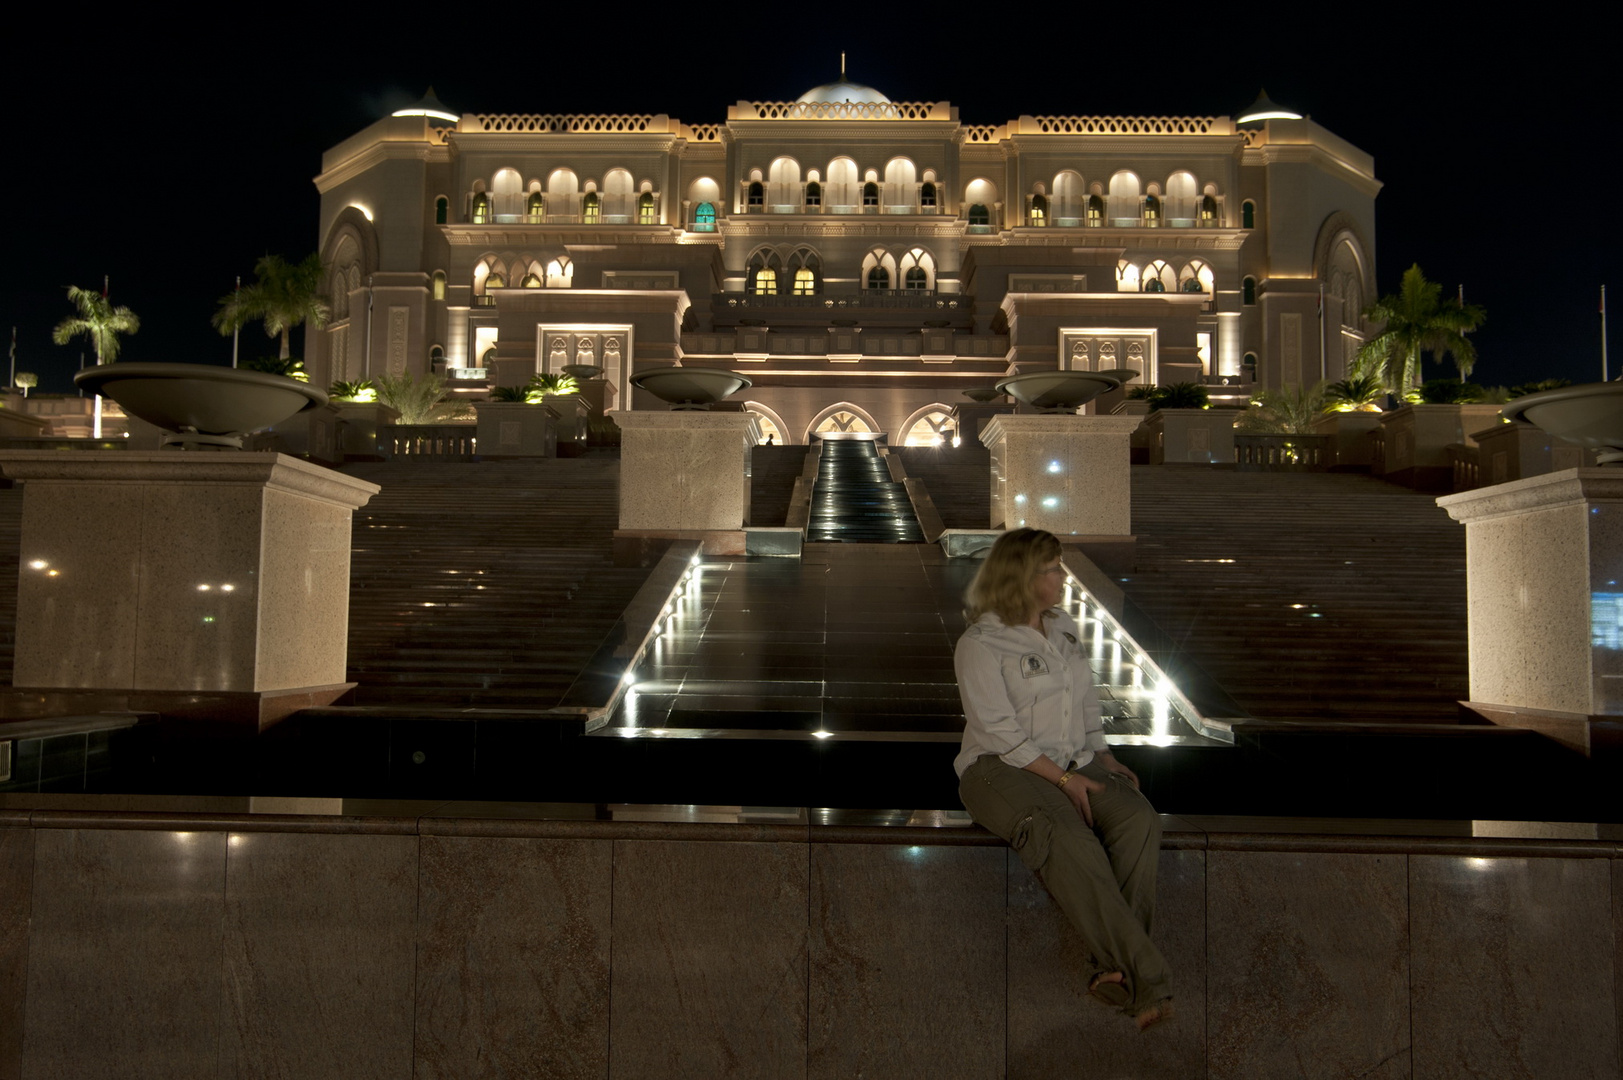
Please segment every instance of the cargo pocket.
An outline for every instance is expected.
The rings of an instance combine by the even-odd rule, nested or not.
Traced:
[[[1010,837],[1009,842],[1025,865],[1034,872],[1040,871],[1048,860],[1053,827],[1051,818],[1042,810],[1034,810],[1017,821]]]

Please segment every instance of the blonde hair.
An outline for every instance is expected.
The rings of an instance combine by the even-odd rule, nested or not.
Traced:
[[[1006,532],[996,540],[965,595],[967,620],[972,623],[986,613],[996,614],[1006,625],[1015,625],[1029,621],[1036,607],[1034,582],[1037,575],[1049,563],[1061,557],[1061,544],[1054,535],[1044,530],[1021,528]]]

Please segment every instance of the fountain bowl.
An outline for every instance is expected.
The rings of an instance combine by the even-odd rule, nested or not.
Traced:
[[[1582,384],[1543,391],[1513,400],[1500,411],[1506,420],[1528,422],[1554,436],[1596,451],[1599,465],[1616,467],[1623,466],[1623,382]]]
[[[588,364],[570,364],[562,367],[562,372],[571,376],[581,383],[599,377],[604,370],[601,366]]]
[[[735,372],[722,369],[694,367],[666,367],[642,372],[632,376],[629,381],[634,385],[650,392],[660,399],[672,404],[673,409],[708,409],[710,405],[740,390],[752,386],[752,380]]]
[[[1045,412],[1071,412],[1101,394],[1120,387],[1123,380],[1112,374],[1104,373],[1054,370],[1034,372],[1005,378],[996,384],[997,390],[1013,395],[1018,401]]]
[[[993,387],[975,387],[961,391],[964,396],[975,402],[985,404],[996,400],[1004,396],[1003,392]]]
[[[240,448],[242,434],[270,426],[301,411],[326,405],[327,394],[305,383],[282,376],[204,364],[131,362],[103,364],[79,372],[73,381],[84,391],[112,398],[128,413],[169,432],[163,441],[165,445],[229,447]]]

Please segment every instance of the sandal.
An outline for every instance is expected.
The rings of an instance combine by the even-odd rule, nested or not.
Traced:
[[[1125,974],[1120,971],[1103,971],[1095,974],[1089,981],[1087,993],[1096,1000],[1115,1009],[1126,1009],[1131,1003],[1131,994],[1127,987]]]

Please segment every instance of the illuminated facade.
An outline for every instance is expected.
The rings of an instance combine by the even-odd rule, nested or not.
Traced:
[[[604,367],[610,408],[655,407],[626,381],[640,367],[673,363],[734,368],[755,380],[741,396],[780,442],[803,443],[815,429],[883,430],[894,443],[928,441],[963,394],[1016,370],[1134,368],[1146,382],[1203,381],[1222,394],[1341,378],[1365,331],[1359,312],[1373,296],[1375,174],[1371,157],[1305,118],[1025,116],[998,126],[963,125],[949,103],[898,103],[843,78],[789,103],[738,102],[720,124],[688,124],[664,115],[454,115],[433,99],[378,122],[323,155],[319,252],[329,265],[334,321],[307,335],[306,364],[316,381],[443,369],[463,391],[524,383],[532,374],[584,362]]]

